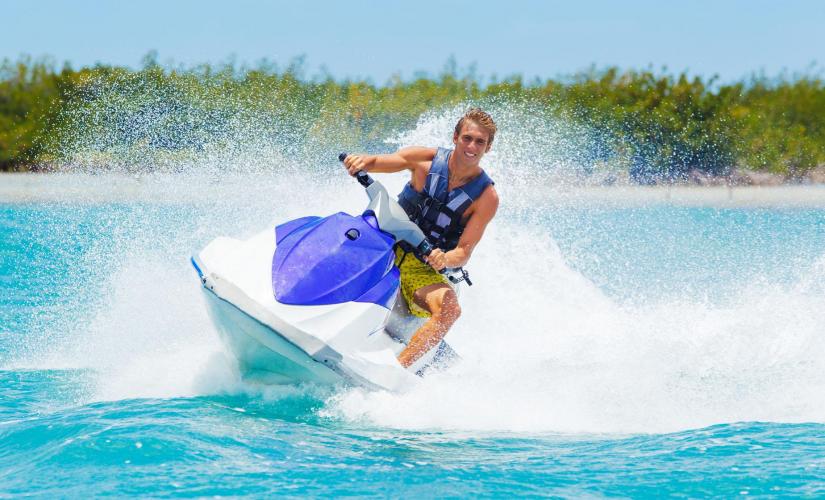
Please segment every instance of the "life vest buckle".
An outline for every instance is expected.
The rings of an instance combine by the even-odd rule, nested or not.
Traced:
[[[435,207],[436,212],[440,210],[442,203],[437,199],[432,197],[426,196],[423,201],[423,208],[422,212],[428,211],[431,207]]]

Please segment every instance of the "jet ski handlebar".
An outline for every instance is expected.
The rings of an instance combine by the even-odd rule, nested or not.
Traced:
[[[373,183],[373,180],[366,172],[360,171],[356,173],[356,178],[361,185],[366,188]],[[338,160],[343,163],[349,154],[345,152],[343,152],[338,155]]]
[[[444,268],[438,272],[445,274],[451,282],[455,284],[466,281],[468,285],[472,285],[467,271],[460,267],[451,269]],[[425,238],[415,247],[415,252],[424,257],[429,256],[435,247]],[[368,188],[373,184],[374,180],[366,172],[360,171],[356,175],[356,179],[364,188]],[[341,152],[338,156],[338,160],[343,163],[349,154],[345,152]]]
[[[470,280],[468,272],[461,267],[456,268],[444,268],[439,271],[440,274],[446,275],[450,282],[457,284],[463,281],[467,282],[468,286],[472,286],[472,281]],[[434,248],[428,240],[424,239],[415,249],[415,252],[424,257],[430,256]]]

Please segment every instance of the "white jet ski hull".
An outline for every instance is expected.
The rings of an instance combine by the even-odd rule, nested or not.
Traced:
[[[339,304],[314,306],[281,304],[275,300],[268,277],[275,243],[273,231],[265,231],[247,240],[219,238],[210,243],[193,261],[205,290],[209,313],[223,340],[235,356],[244,375],[274,383],[351,383],[372,388],[400,390],[415,381],[414,375],[401,367],[396,358],[405,346],[403,334],[393,337],[384,329],[389,315],[387,309],[374,303],[350,302]]]
[[[305,352],[272,329],[249,316],[232,304],[221,299],[213,293],[206,291],[205,295],[209,314],[217,328],[222,340],[237,360],[240,371],[246,378],[269,384],[315,383],[322,384],[333,384],[345,382],[344,378],[326,365],[315,360]]]

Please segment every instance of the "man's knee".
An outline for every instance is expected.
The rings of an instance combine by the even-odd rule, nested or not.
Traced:
[[[442,323],[452,325],[461,316],[461,310],[456,293],[451,289],[447,289],[436,297],[435,298],[435,303],[431,306],[432,314]]]
[[[434,285],[430,287],[424,287],[415,291],[414,296],[415,302],[429,311],[433,318],[437,319],[440,323],[451,325],[458,319],[461,313],[457,295],[453,289],[447,285]]]

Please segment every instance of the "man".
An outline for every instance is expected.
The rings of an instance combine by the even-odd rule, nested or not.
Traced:
[[[394,154],[376,155],[348,155],[344,162],[350,175],[354,176],[360,171],[383,173],[393,173],[408,169],[411,173],[411,179],[399,196],[399,202],[413,221],[419,226],[435,248],[424,264],[415,257],[405,243],[396,247],[396,264],[401,272],[401,291],[412,313],[418,316],[431,318],[412,337],[408,345],[398,356],[399,363],[407,368],[443,339],[461,313],[456,293],[439,270],[464,266],[482,237],[485,229],[497,211],[499,200],[492,181],[479,165],[481,158],[490,150],[496,131],[496,126],[490,115],[475,107],[469,110],[457,123],[453,137],[454,149],[411,147],[401,149]]]

